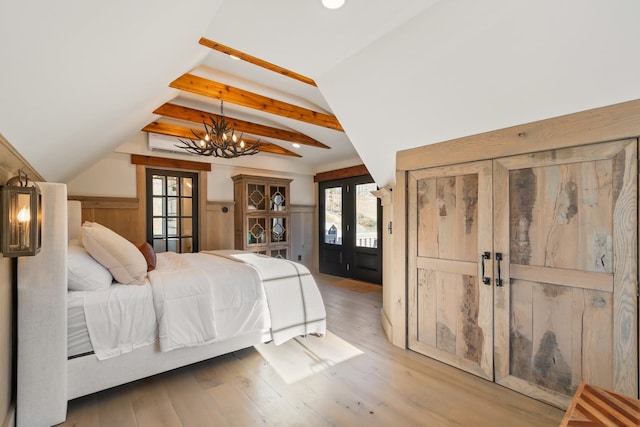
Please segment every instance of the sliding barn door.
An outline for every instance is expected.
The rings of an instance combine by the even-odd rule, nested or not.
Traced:
[[[565,408],[579,383],[583,381],[635,397],[638,393],[637,316],[637,140],[625,140],[499,159],[494,161],[495,251],[503,256],[500,264],[496,260],[494,270],[503,282],[495,288],[495,370],[496,382],[533,397]]]
[[[491,260],[483,260],[482,254],[492,251],[491,160],[411,172],[408,177],[409,298],[409,347],[413,350],[488,379],[493,379],[492,280],[488,277],[485,284],[482,279],[483,261],[485,262],[486,276],[491,275]]]

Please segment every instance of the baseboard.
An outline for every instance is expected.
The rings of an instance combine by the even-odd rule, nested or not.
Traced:
[[[8,409],[6,416],[2,425],[2,427],[15,427],[15,412],[16,414],[15,407],[15,402],[12,402],[11,406]]]

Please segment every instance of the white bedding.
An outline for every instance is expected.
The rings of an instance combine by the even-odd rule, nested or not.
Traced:
[[[91,291],[84,291],[84,309],[87,327],[95,355],[99,360],[103,360],[133,351],[137,348],[155,343],[157,335],[157,324],[153,304],[152,294],[149,285],[133,285],[113,284],[108,289]]]
[[[294,337],[312,334],[324,335],[326,331],[326,313],[321,295],[309,270],[301,264],[285,260],[247,252],[223,250],[221,251],[210,251],[205,253],[217,255],[240,261],[253,267],[259,275],[265,291],[269,307],[271,322],[272,338],[276,346]]]
[[[156,270],[149,273],[151,282],[144,285],[123,285],[115,284],[106,290],[81,292],[84,297],[84,310],[93,349],[98,359],[103,360],[129,352],[137,348],[158,342],[158,347],[163,351],[220,341],[251,332],[264,330],[270,327],[268,306],[257,272],[243,264],[204,254],[177,254],[169,252],[157,254]],[[160,298],[154,302],[154,293],[169,295],[171,303],[163,304]],[[202,317],[208,318],[208,323],[203,323]]]
[[[67,295],[67,326],[68,330],[67,337],[67,353],[68,357],[73,357],[93,352],[93,350],[87,328],[84,311],[84,297],[82,291],[69,291]]]
[[[159,343],[161,351],[206,344],[248,332],[252,330],[269,328],[268,307],[259,277],[254,270],[238,263],[200,253],[179,255],[169,252],[161,254],[162,259],[156,269],[149,273],[159,328]],[[165,261],[171,263],[172,269],[164,268]]]

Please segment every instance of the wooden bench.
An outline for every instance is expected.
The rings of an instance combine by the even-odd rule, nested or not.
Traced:
[[[610,426],[614,427],[625,426],[640,426],[640,400],[621,395],[601,388],[581,382],[561,422],[560,427],[565,427]]]

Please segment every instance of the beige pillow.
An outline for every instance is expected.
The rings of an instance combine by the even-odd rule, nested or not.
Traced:
[[[92,257],[109,270],[117,282],[124,284],[144,284],[147,276],[147,263],[145,258],[139,250],[130,242],[121,236],[109,229],[96,223],[85,223],[82,227],[82,241],[83,245],[87,251]]]

